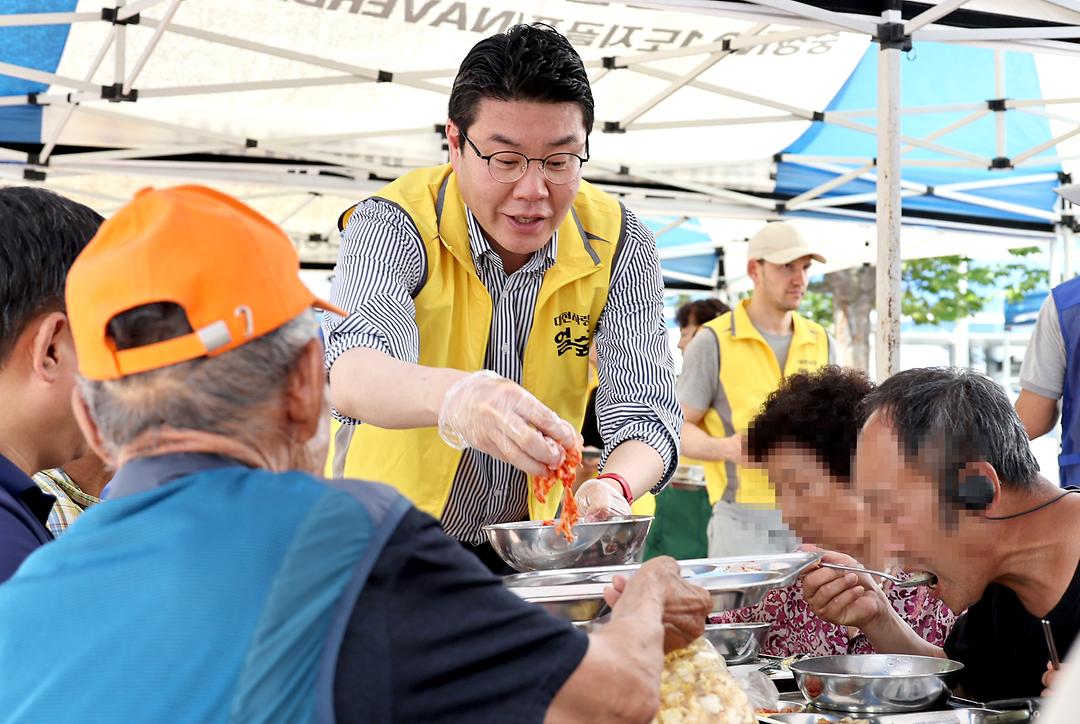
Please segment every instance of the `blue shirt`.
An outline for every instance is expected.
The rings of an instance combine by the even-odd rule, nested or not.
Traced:
[[[555,694],[578,666],[587,649],[587,636],[513,594],[472,555],[444,533],[435,519],[410,506],[389,535],[357,598],[341,611],[346,619],[332,664],[334,686],[318,694],[339,724],[354,722],[541,722]],[[188,476],[218,470],[225,473],[242,463],[222,456],[190,453],[140,458],[122,467],[110,484],[111,501],[134,500]],[[126,616],[140,616],[156,609],[152,598],[126,605]],[[243,545],[250,532],[237,514],[236,545]],[[324,480],[326,486],[345,489],[366,483]],[[111,675],[108,661],[96,665],[104,679]],[[264,502],[274,505],[275,490],[269,485]],[[145,556],[157,555],[153,541],[146,541]],[[331,555],[338,542],[327,538],[325,555]],[[161,570],[171,570],[169,559],[160,559]],[[183,719],[192,712],[178,712],[177,722]],[[142,646],[147,642],[131,641],[130,646]],[[207,496],[206,505],[216,504]]]
[[[0,582],[7,580],[30,553],[53,538],[45,524],[56,498],[41,491],[29,476],[0,454]]]

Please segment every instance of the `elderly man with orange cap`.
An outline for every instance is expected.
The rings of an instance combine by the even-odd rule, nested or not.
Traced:
[[[327,416],[322,352],[311,307],[341,314],[302,285],[296,251],[279,228],[235,200],[201,186],[144,191],[107,222],[72,267],[66,293],[80,373],[73,405],[90,445],[117,470],[107,502],[86,512],[61,539],[34,552],[0,591],[0,711],[21,721],[544,721],[648,721],[656,710],[663,653],[700,635],[710,602],[707,592],[683,582],[672,559],[659,559],[605,591],[615,615],[605,630],[589,637],[511,593],[433,520],[388,486],[351,480],[327,481],[313,474],[324,458],[311,442]],[[75,636],[56,636],[56,611],[42,601],[76,601],[95,615]],[[72,685],[93,671],[94,686]]]

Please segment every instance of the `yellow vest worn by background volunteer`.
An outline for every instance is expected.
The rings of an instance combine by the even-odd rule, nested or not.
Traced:
[[[719,347],[720,411],[711,406],[703,420],[705,430],[714,437],[726,437],[736,433],[745,434],[750,422],[758,413],[769,394],[778,388],[783,379],[792,374],[814,370],[827,364],[829,359],[828,335],[823,327],[797,314],[793,314],[793,334],[784,370],[781,370],[775,354],[751,321],[746,309],[749,300],[743,300],[732,310],[703,325],[714,333]],[[772,506],[776,503],[774,490],[763,470],[747,469],[725,460],[705,463],[706,478],[711,504],[721,499],[744,504]]]
[[[524,353],[521,384],[554,412],[580,430],[589,391],[588,349],[607,299],[613,260],[625,233],[625,213],[619,201],[582,181],[570,213],[558,228],[557,260],[546,272],[536,300],[533,324]],[[452,368],[470,372],[483,369],[489,339],[493,307],[490,294],[476,272],[470,246],[465,205],[450,165],[411,171],[373,196],[393,203],[409,215],[427,252],[426,278],[414,296],[415,318],[419,333],[419,365]],[[444,444],[435,427],[399,430],[383,429],[370,424],[344,425],[333,423],[328,475],[378,481],[395,487],[423,511],[440,518],[449,497],[451,486],[463,453]],[[535,499],[529,486],[529,512],[531,519],[552,518],[563,493],[557,484],[543,505]],[[338,222],[343,229],[351,209]]]

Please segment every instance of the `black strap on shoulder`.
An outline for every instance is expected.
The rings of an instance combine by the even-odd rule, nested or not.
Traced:
[[[397,209],[407,221],[420,244],[420,251],[422,266],[419,282],[411,292],[411,296],[414,300],[419,294],[425,285],[429,275],[429,263],[423,237],[409,211],[396,202],[379,196],[371,196],[367,201],[376,201],[387,204]],[[339,231],[343,232],[349,220],[358,207],[359,203],[350,207],[343,212],[338,221]]]
[[[337,222],[337,227],[339,232],[344,232],[348,222],[358,205],[359,204],[354,204],[346,209],[339,215]]]
[[[625,242],[628,235],[628,212],[620,200],[619,204],[620,216],[620,229],[614,252],[611,259],[611,267],[609,271],[609,288],[610,286],[610,279],[613,274],[618,262],[621,253],[625,246]]]

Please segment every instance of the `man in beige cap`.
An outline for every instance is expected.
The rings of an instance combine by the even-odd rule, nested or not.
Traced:
[[[686,419],[682,434],[682,454],[705,461],[706,479],[714,512],[709,527],[709,555],[738,555],[788,551],[796,543],[792,534],[784,527],[775,508],[775,494],[764,471],[742,468],[742,435],[768,395],[777,388],[784,377],[835,362],[835,345],[823,327],[799,315],[796,311],[806,291],[811,263],[826,261],[793,225],[783,222],[771,222],[749,240],[747,272],[754,285],[752,295],[728,312],[706,324],[685,350],[683,371],[678,382],[678,394]]]

